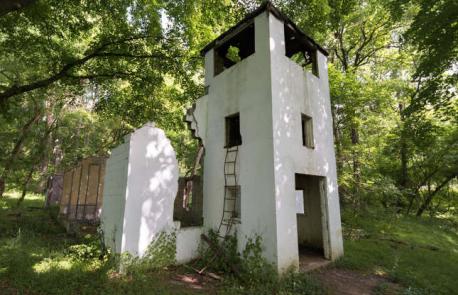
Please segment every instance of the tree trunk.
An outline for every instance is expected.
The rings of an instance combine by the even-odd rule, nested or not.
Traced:
[[[53,143],[52,140],[51,131],[53,130],[53,126],[55,122],[53,118],[52,109],[53,105],[47,102],[46,119],[46,127],[45,134],[42,140],[43,146],[42,144],[43,154],[39,168],[40,174],[41,179],[38,185],[38,191],[45,191],[48,179],[47,175],[50,161],[49,156],[49,149],[52,148]]]
[[[429,207],[434,196],[450,181],[456,177],[457,177],[457,173],[453,173],[453,174],[447,177],[446,177],[444,181],[438,185],[436,187],[433,192],[429,192],[425,199],[417,211],[416,216],[419,217],[422,215],[425,210]]]
[[[34,168],[33,165],[29,172],[23,184],[23,186],[22,193],[20,198],[17,202],[16,207],[19,207],[24,200],[26,195],[29,183],[32,177],[34,170]]]
[[[353,160],[353,178],[355,185],[355,192],[357,192],[359,188],[360,180],[360,164],[358,151],[355,150],[359,144],[359,132],[356,126],[353,124],[351,128],[351,141],[353,148],[352,156]]]
[[[5,190],[6,184],[6,177],[9,173],[12,166],[22,147],[24,141],[33,124],[39,120],[41,113],[41,111],[37,109],[34,116],[28,121],[26,123],[22,128],[20,136],[15,145],[8,158],[6,159],[3,171],[0,177],[0,198],[2,198]]]
[[[333,128],[334,139],[334,143],[336,148],[336,159],[337,171],[338,173],[342,171],[343,164],[342,157],[342,152],[341,141],[340,132],[338,124],[337,113],[336,115],[337,110],[333,105],[331,109],[332,110]]]
[[[403,103],[399,103],[399,110],[401,122],[400,145],[400,157],[401,165],[400,170],[401,168],[400,175],[399,184],[402,189],[406,189],[408,184],[408,154],[406,138],[405,121],[405,117],[403,113],[404,107]]]

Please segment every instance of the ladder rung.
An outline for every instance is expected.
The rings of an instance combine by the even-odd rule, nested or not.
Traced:
[[[236,163],[236,161],[235,161],[225,161],[225,164],[231,163],[229,164]]]
[[[237,199],[237,197],[233,197],[230,196],[226,197],[224,198],[226,199]],[[236,190],[230,190],[233,191],[238,191]]]

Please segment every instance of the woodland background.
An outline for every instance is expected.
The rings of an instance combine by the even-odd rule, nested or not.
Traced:
[[[193,141],[182,120],[184,110],[203,94],[203,60],[199,54],[199,50],[259,5],[260,1],[116,0],[105,1],[99,0],[7,0],[0,5],[0,191],[11,190],[42,192],[49,176],[70,167],[86,156],[102,155],[121,142],[124,135],[150,121],[165,129],[178,154],[182,172],[190,168],[195,157],[197,143]],[[372,207],[385,207],[400,213],[414,215],[456,215],[458,208],[458,115],[457,85],[458,81],[458,2],[454,0],[279,0],[273,2],[303,30],[329,51],[329,69],[335,142],[341,202],[344,207],[360,210]]]

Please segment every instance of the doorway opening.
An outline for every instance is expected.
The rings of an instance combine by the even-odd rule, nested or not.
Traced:
[[[319,267],[321,263],[327,263],[329,258],[327,215],[326,186],[326,178],[324,177],[302,174],[295,174],[295,181],[297,212],[298,245],[299,249],[300,261],[301,268],[313,266]]]

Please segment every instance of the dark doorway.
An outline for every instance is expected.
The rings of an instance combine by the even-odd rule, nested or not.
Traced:
[[[303,198],[300,211],[298,209],[297,218],[298,240],[300,253],[305,253],[308,255],[318,255],[322,257],[325,255],[324,250],[324,237],[325,227],[323,225],[326,220],[323,216],[322,195],[324,193],[321,187],[325,178],[323,177],[301,174],[295,174],[295,183],[297,194],[296,198]]]

